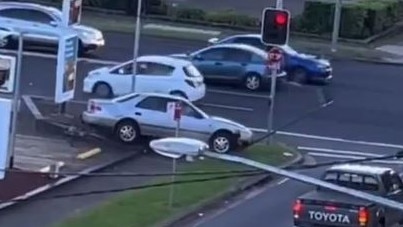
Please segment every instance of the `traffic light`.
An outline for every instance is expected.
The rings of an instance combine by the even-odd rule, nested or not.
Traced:
[[[261,31],[261,39],[264,44],[269,45],[284,45],[288,43],[290,23],[290,12],[287,10],[271,8],[265,8],[263,12],[262,24]]]

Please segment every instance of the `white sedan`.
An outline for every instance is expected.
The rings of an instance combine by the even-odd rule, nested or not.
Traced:
[[[252,131],[243,125],[221,117],[210,116],[186,99],[177,96],[152,93],[137,94],[135,93],[112,99],[89,99],[87,109],[82,115],[82,121],[86,124],[110,128],[118,139],[122,142],[127,143],[132,143],[138,140],[140,136],[169,137],[175,136],[177,124],[174,118],[174,112],[173,108],[176,103],[180,103],[182,110],[182,115],[180,119],[180,124],[179,135],[185,137],[196,139],[206,142],[210,145],[210,149],[220,153],[225,153],[235,149],[239,146],[251,143],[253,135]]]
[[[135,91],[139,93],[146,92],[169,94],[183,97],[191,101],[196,101],[201,99],[205,96],[206,88],[203,77],[194,65],[189,61],[166,56],[142,56],[137,59],[137,74],[135,77]],[[128,94],[132,92],[132,83],[133,73],[132,68],[133,64],[133,60],[111,67],[105,67],[90,71],[84,80],[83,91],[86,93],[93,93],[104,98]]]

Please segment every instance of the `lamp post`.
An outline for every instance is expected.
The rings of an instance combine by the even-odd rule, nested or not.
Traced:
[[[168,138],[156,140],[151,141],[149,145],[155,152],[161,155],[172,159],[172,174],[171,178],[172,182],[175,182],[175,175],[177,171],[177,160],[184,156],[195,156],[199,155],[203,151],[209,147],[206,143],[197,140],[186,138],[172,137],[174,138]],[[168,203],[170,208],[173,206],[174,196],[174,184],[172,184],[170,188],[169,199]]]
[[[317,186],[353,196],[362,199],[386,206],[395,209],[403,211],[403,204],[389,199],[352,189],[344,187],[317,179],[309,176],[289,171],[276,167],[245,158],[231,155],[214,153],[208,150],[208,145],[201,141],[193,139],[183,138],[165,138],[151,141],[150,146],[156,153],[168,157],[175,155],[185,156],[183,155],[197,156],[204,155],[211,158],[242,164],[266,171],[304,183]]]
[[[133,57],[133,61],[132,70],[133,74],[132,78],[131,91],[132,92],[134,93],[136,88],[136,83],[137,65],[137,61],[139,49],[140,34],[141,28],[141,14],[142,0],[137,0],[137,8],[136,21],[134,38]]]

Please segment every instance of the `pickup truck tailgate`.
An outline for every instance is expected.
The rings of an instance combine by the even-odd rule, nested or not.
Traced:
[[[329,199],[329,193],[316,191],[305,194],[298,199],[299,207],[294,207],[294,213],[298,214],[293,218],[297,226],[318,226],[351,227],[360,226],[360,218],[364,213],[367,223],[369,220],[369,214],[360,212],[360,208],[367,207],[369,206],[368,202],[337,193],[332,193],[332,199]]]
[[[303,223],[309,224],[309,226],[323,226],[346,227],[359,226],[358,215],[359,213],[357,209],[341,208],[342,207],[319,205],[309,204],[305,204],[299,215],[298,222]],[[302,224],[297,226],[303,226]]]

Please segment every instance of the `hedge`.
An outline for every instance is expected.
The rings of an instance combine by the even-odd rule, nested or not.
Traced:
[[[342,9],[340,31],[340,37],[354,39],[364,39],[384,31],[392,26],[403,17],[403,1],[397,0],[359,0],[354,3],[344,4]],[[142,12],[144,15],[155,16],[167,20],[210,25],[218,25],[226,27],[241,27],[252,31],[258,31],[260,28],[260,18],[257,18],[240,14],[233,10],[212,12],[194,8],[183,8],[169,5],[163,0],[143,0],[143,5]],[[335,7],[334,0],[306,0],[303,14],[292,18],[291,27],[292,31],[321,35],[330,35],[333,29],[333,22]],[[137,11],[137,0],[83,0],[83,6],[123,11],[130,15],[135,15]],[[42,2],[57,3],[61,4],[62,0],[42,0]]]
[[[362,0],[355,3],[343,5],[341,16],[340,36],[344,38],[359,39],[367,38],[380,33],[391,27],[402,18],[402,3],[398,0]],[[320,1],[306,1],[304,11],[298,24],[298,26],[294,27],[297,31],[322,35],[326,35],[331,33],[333,29],[333,21],[335,8],[335,4],[332,2]]]

